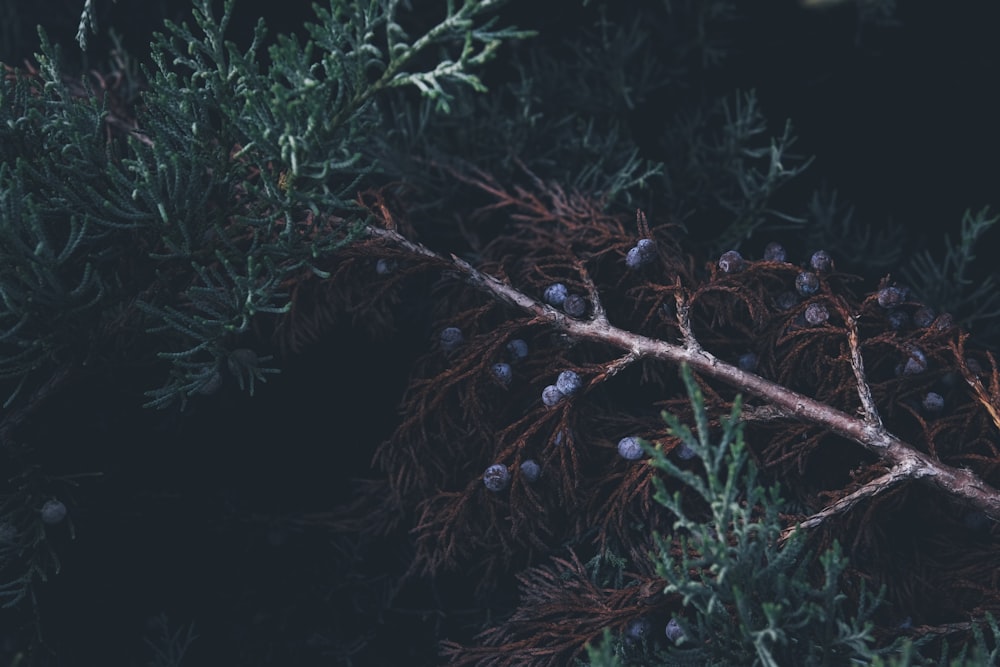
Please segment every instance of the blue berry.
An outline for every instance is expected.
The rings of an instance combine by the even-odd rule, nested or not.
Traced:
[[[820,284],[817,275],[811,272],[803,271],[796,276],[795,283],[795,287],[798,293],[804,296],[809,296],[815,294],[819,289]]]
[[[556,385],[547,385],[542,392],[542,401],[545,406],[552,407],[556,405],[564,398],[564,394],[560,391]]]
[[[625,631],[625,636],[627,640],[638,641],[645,637],[649,632],[651,628],[650,620],[643,618],[632,620],[628,625]]]
[[[51,525],[57,524],[63,521],[67,514],[67,508],[61,501],[54,499],[50,499],[44,503],[41,509],[41,518],[44,523]]]
[[[502,464],[493,464],[487,468],[483,475],[483,482],[487,489],[494,492],[499,492],[506,488],[510,479],[510,474],[506,466]]]
[[[681,443],[676,449],[677,456],[682,460],[691,460],[697,456],[695,450],[685,443]]]
[[[821,272],[827,272],[833,269],[833,261],[829,254],[823,250],[818,250],[811,256],[810,265],[814,271]]]
[[[813,326],[819,325],[825,322],[829,319],[829,313],[827,309],[823,304],[817,303],[813,303],[808,305],[805,311],[804,316],[807,323]]]
[[[727,274],[736,273],[742,271],[745,266],[745,262],[741,254],[734,250],[730,250],[723,253],[718,261],[718,266],[720,270]]]
[[[676,618],[671,618],[667,624],[665,629],[665,633],[668,639],[676,644],[683,639],[685,634],[680,624]]]
[[[649,238],[643,238],[638,241],[635,247],[636,247],[642,256],[644,262],[647,262],[655,258],[656,254],[656,244],[654,240]]]
[[[905,300],[905,293],[901,288],[890,286],[878,290],[876,297],[879,305],[884,308],[891,308],[900,304]]]
[[[446,352],[452,352],[458,348],[464,341],[464,336],[461,330],[457,327],[447,327],[440,332],[440,342],[442,350]]]
[[[582,381],[580,377],[576,372],[570,370],[561,372],[557,379],[556,386],[561,393],[567,396],[575,394],[582,386]]]
[[[927,369],[927,360],[925,354],[919,348],[913,347],[908,350],[908,357],[902,369],[902,375],[912,375],[921,373]]]
[[[747,372],[752,372],[757,369],[758,360],[757,355],[751,351],[740,356],[737,363],[740,369]]]
[[[394,260],[382,258],[376,262],[376,273],[380,275],[387,275],[393,272],[397,266]]]
[[[529,483],[533,483],[539,479],[541,473],[541,469],[538,463],[531,459],[527,459],[520,464],[520,471],[524,478]]]
[[[509,386],[512,380],[512,370],[509,364],[503,362],[494,364],[491,368],[492,374],[497,381],[504,386]]]
[[[559,430],[555,435],[553,439],[553,444],[558,447],[561,447],[566,441],[566,434],[564,430]]]
[[[943,396],[935,392],[929,392],[923,397],[922,406],[926,412],[933,415],[937,414],[943,411],[945,405]]]
[[[775,300],[776,305],[782,310],[789,310],[799,303],[799,296],[796,292],[790,291],[785,291],[778,295]]]
[[[560,283],[554,283],[546,288],[544,295],[545,302],[554,307],[559,307],[563,305],[568,295],[568,290],[564,284]]]
[[[505,348],[509,358],[513,361],[520,361],[526,358],[528,355],[529,350],[528,345],[523,339],[513,339],[508,342]]]
[[[621,439],[617,445],[617,449],[620,456],[627,460],[637,460],[643,457],[643,451],[638,439],[630,436]]]
[[[768,261],[785,262],[787,257],[786,249],[779,243],[775,242],[771,242],[764,248],[764,260]]]
[[[888,317],[890,327],[894,330],[900,330],[906,328],[909,323],[909,316],[903,311],[894,310],[889,312]]]
[[[563,304],[564,311],[569,315],[573,317],[581,317],[586,313],[587,307],[586,300],[581,296],[573,294],[566,297]]]
[[[646,262],[641,250],[637,247],[631,247],[627,253],[625,261],[626,265],[629,269],[636,270],[640,269]]]
[[[935,318],[935,313],[933,309],[927,306],[922,306],[916,310],[913,315],[913,322],[919,327],[929,327],[933,322]]]

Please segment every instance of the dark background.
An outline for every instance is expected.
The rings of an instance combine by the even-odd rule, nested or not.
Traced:
[[[373,341],[345,326],[300,356],[250,398],[234,390],[197,406],[189,415],[141,409],[142,379],[81,388],[60,398],[27,436],[39,444],[43,466],[51,475],[102,472],[98,482],[84,479],[69,503],[78,538],[60,545],[63,573],[41,589],[47,640],[64,665],[140,665],[151,653],[141,642],[149,620],[164,611],[176,625],[193,621],[200,637],[192,648],[191,664],[340,664],[352,639],[376,637],[355,664],[434,664],[436,621],[416,613],[389,613],[376,622],[352,613],[367,591],[374,597],[397,562],[397,544],[372,545],[350,581],[337,571],[357,564],[340,543],[319,531],[291,531],[276,517],[322,512],[351,498],[351,479],[367,475],[372,447],[390,434],[409,363],[428,342],[401,334],[388,341]],[[731,25],[734,53],[710,82],[721,89],[754,88],[776,128],[791,117],[799,137],[798,152],[817,156],[806,183],[827,182],[857,207],[859,217],[876,226],[892,219],[906,225],[915,247],[936,247],[942,234],[956,229],[963,211],[997,204],[1000,102],[994,92],[1000,79],[1000,4],[984,1],[899,2],[895,25],[860,25],[853,4],[827,11],[808,11],[793,2],[741,2],[742,19]],[[95,1],[100,33],[89,37],[92,47],[82,55],[74,40],[83,0],[8,3],[0,60],[17,65],[37,48],[33,25],[44,24],[51,40],[63,45],[65,62],[98,67],[111,45],[103,31],[114,26],[129,52],[142,60],[152,31],[166,18],[182,20],[190,3],[141,0]],[[579,0],[544,3],[548,12],[537,14],[538,0],[517,1],[507,9],[517,25],[541,30],[540,41],[568,33],[594,16]],[[311,13],[308,2],[238,2],[230,34],[239,41],[262,16],[274,32],[294,32]],[[632,121],[639,137],[655,134],[667,100],[653,99],[637,110]],[[419,609],[420,587],[402,592],[401,605]],[[8,633],[0,662],[18,649],[18,639]],[[14,623],[9,615],[0,617],[0,628]]]

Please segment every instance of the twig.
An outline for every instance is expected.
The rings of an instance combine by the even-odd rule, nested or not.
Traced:
[[[848,511],[861,501],[874,496],[908,479],[915,479],[921,477],[929,471],[917,468],[911,460],[901,465],[892,468],[885,474],[864,484],[861,488],[839,499],[796,525],[783,530],[779,539],[779,543],[783,543],[789,539],[796,530],[806,528],[814,528],[830,517]]]
[[[607,320],[577,320],[524,294],[512,286],[480,271],[455,255],[449,260],[422,245],[409,241],[394,231],[370,227],[370,233],[438,263],[450,264],[468,284],[505,302],[529,312],[575,338],[616,346],[639,358],[652,358],[676,364],[687,363],[693,370],[762,399],[788,417],[820,426],[835,434],[857,443],[876,454],[899,479],[923,479],[943,490],[958,497],[995,520],[1000,521],[1000,493],[969,470],[951,467],[910,446],[884,429],[871,402],[864,419],[860,419],[781,385],[724,362],[702,348],[695,340],[688,317],[688,304],[681,291],[677,291],[677,317],[685,345],[678,345],[640,335],[611,325]],[[861,374],[858,385],[864,395],[865,382]]]
[[[857,381],[859,398],[861,402],[865,420],[873,429],[884,432],[884,427],[865,375],[863,358],[861,352],[856,318],[844,309],[845,315],[844,319],[847,327],[848,337],[851,359],[851,366]]]

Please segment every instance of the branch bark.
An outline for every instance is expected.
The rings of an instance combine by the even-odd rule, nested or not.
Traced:
[[[858,418],[776,383],[726,363],[702,348],[694,338],[685,319],[685,305],[681,299],[678,304],[679,323],[685,338],[682,345],[651,338],[615,327],[606,318],[603,309],[597,309],[589,319],[576,319],[525,294],[509,284],[482,272],[456,256],[445,258],[423,245],[410,241],[396,231],[372,226],[368,228],[371,235],[401,247],[416,255],[451,267],[467,283],[501,301],[527,312],[575,338],[613,345],[625,351],[630,361],[651,358],[675,364],[688,363],[695,371],[763,400],[783,416],[816,425],[859,444],[875,454],[886,464],[890,472],[837,501],[804,522],[803,527],[817,526],[828,516],[847,510],[862,499],[876,494],[885,488],[909,480],[922,480],[960,499],[996,521],[1000,521],[1000,492],[970,471],[949,466],[916,449],[885,430],[874,407],[864,374],[853,320],[848,322],[853,367],[857,377],[864,418]]]

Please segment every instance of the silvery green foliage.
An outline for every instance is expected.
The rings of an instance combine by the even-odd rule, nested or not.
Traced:
[[[987,272],[983,278],[973,275],[976,247],[981,238],[1000,221],[1000,216],[991,214],[987,207],[977,212],[966,211],[962,219],[958,242],[947,235],[944,239],[944,255],[938,258],[928,250],[915,254],[902,269],[902,274],[913,288],[916,298],[939,310],[954,313],[958,324],[977,333],[994,333],[1000,330],[1000,294],[995,277],[992,272]]]
[[[672,147],[672,153],[664,168],[664,180],[668,191],[675,195],[673,215],[684,219],[689,212],[696,212],[696,218],[687,223],[690,229],[703,220],[705,233],[711,235],[710,249],[717,253],[739,247],[741,243],[762,230],[775,230],[801,225],[805,219],[775,209],[772,200],[778,190],[805,170],[811,161],[795,155],[790,151],[796,140],[790,122],[786,123],[780,136],[772,136],[765,115],[761,110],[755,92],[739,92],[715,101],[706,108],[687,109],[665,125],[667,134],[663,144]],[[717,220],[726,220],[726,226],[719,230]],[[722,131],[708,130],[720,126]],[[697,136],[705,139],[692,141]]]
[[[489,60],[503,43],[529,35],[495,23],[500,0],[471,0],[443,4],[437,16],[420,15],[425,33],[407,29],[407,4],[392,0],[333,0],[315,5],[316,20],[302,26],[303,39],[277,36],[265,53],[266,26],[260,21],[244,49],[225,39],[235,1],[226,0],[217,16],[212,0],[194,0],[192,24],[171,24],[153,41],[146,89],[136,110],[137,132],[108,141],[106,106],[99,95],[80,99],[62,79],[57,50],[42,37],[38,82],[23,76],[6,76],[0,83],[0,222],[0,252],[6,260],[0,266],[0,387],[10,403],[27,383],[52,372],[53,367],[103,355],[94,341],[108,340],[107,329],[127,314],[126,330],[146,333],[166,376],[159,388],[147,392],[149,407],[165,407],[211,389],[236,340],[259,318],[287,313],[291,303],[284,287],[307,271],[327,278],[315,261],[356,238],[365,218],[354,198],[384,166],[372,151],[372,137],[387,133],[396,121],[382,109],[395,89],[417,90],[436,112],[447,112],[460,89],[485,90],[473,70]],[[345,221],[323,231],[308,221],[322,211]],[[94,7],[86,0],[81,19],[81,39],[94,27]]]
[[[188,624],[186,628],[182,626],[172,631],[166,614],[161,614],[149,622],[149,631],[154,635],[143,640],[152,652],[153,656],[147,667],[182,667],[185,655],[198,636],[194,631],[194,623]]]
[[[907,244],[908,234],[906,226],[890,222],[878,224],[878,232],[873,232],[872,225],[855,217],[854,208],[839,199],[837,191],[824,186],[814,192],[807,205],[807,215],[808,225],[803,228],[804,238],[808,247],[821,247],[848,262],[851,271],[863,270],[871,271],[873,277],[880,277],[897,266]]]
[[[655,499],[676,517],[674,529],[682,548],[673,549],[671,536],[657,535],[657,573],[667,581],[665,593],[678,595],[683,604],[677,623],[687,641],[666,648],[663,664],[758,665],[773,667],[784,665],[848,664],[853,659],[873,660],[881,651],[874,648],[871,617],[880,600],[863,589],[857,610],[848,610],[839,582],[846,562],[837,545],[817,557],[806,549],[803,533],[797,533],[779,547],[781,499],[776,488],[764,489],[747,451],[740,419],[741,401],[738,397],[729,416],[722,419],[721,432],[713,441],[703,397],[686,364],[682,370],[694,413],[695,431],[680,422],[676,416],[664,413],[669,433],[697,454],[695,465],[687,470],[676,466],[660,448],[644,448],[664,477],[657,477]],[[823,577],[818,588],[810,578],[810,570],[818,565]],[[667,479],[675,489],[678,483],[683,491],[668,491]],[[708,508],[696,515],[691,508],[696,506]]]
[[[34,586],[59,572],[60,561],[49,540],[46,527],[66,520],[66,506],[42,491],[45,479],[36,468],[29,467],[8,478],[7,493],[0,495],[0,609],[15,607],[25,601],[35,603]],[[72,522],[68,522],[69,532],[73,536]]]

